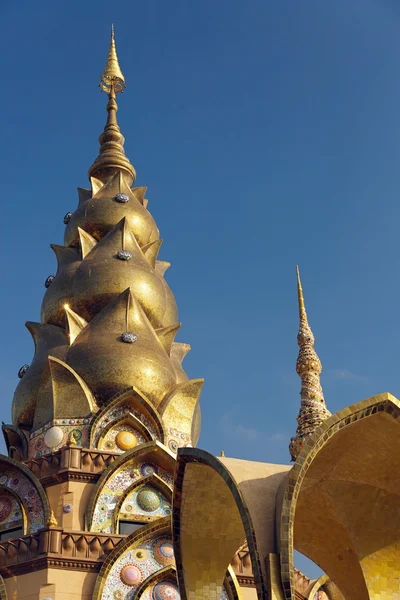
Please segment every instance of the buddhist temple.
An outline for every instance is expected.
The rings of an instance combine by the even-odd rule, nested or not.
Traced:
[[[301,390],[296,430],[293,414],[293,437],[288,442],[288,464],[272,464],[214,455],[199,448],[201,378],[189,379],[182,364],[190,344],[175,341],[180,325],[176,300],[165,276],[170,263],[159,257],[162,238],[148,207],[145,187],[135,187],[136,172],[125,152],[125,140],[117,120],[117,97],[126,88],[112,29],[109,53],[99,84],[107,99],[105,127],[99,138],[100,152],[89,169],[89,188],[78,188],[77,209],[65,215],[65,244],[51,244],[58,264],[56,274],[46,277],[40,322],[25,323],[36,348],[30,365],[22,365],[12,404],[11,423],[2,426],[9,456],[0,456],[0,600],[386,600],[400,600],[400,402],[387,392],[357,402],[333,415],[329,412],[321,384],[322,366],[308,318],[299,269],[297,273],[297,304],[294,287],[293,304],[299,312],[297,373]],[[312,560],[325,574],[314,580],[294,567],[295,549]]]

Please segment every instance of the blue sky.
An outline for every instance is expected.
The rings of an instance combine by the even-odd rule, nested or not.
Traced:
[[[0,14],[7,26],[2,28],[3,92],[1,154],[2,236],[2,342],[0,418],[8,423],[18,368],[31,360],[33,345],[23,322],[38,319],[45,278],[57,269],[49,243],[63,243],[63,215],[77,206],[76,186],[87,186],[87,170],[98,152],[97,140],[105,121],[105,99],[97,85],[107,54],[110,24],[115,23],[118,54],[128,85],[120,101],[119,121],[126,140],[126,151],[137,171],[137,185],[148,185],[149,207],[165,240],[159,257],[172,263],[167,278],[177,298],[183,323],[178,339],[193,346],[184,364],[190,376],[207,379],[202,398],[203,427],[199,445],[209,451],[252,460],[287,463],[289,438],[295,431],[301,383],[295,372],[297,320],[295,265],[300,265],[308,314],[324,369],[321,381],[331,413],[383,390],[400,396],[399,250],[400,74],[400,6],[393,0],[302,0],[253,0],[247,3],[231,0],[120,2],[93,1],[37,2],[2,0]]]

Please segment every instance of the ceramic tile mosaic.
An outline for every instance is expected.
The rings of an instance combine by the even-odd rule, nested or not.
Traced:
[[[23,515],[21,507],[19,503],[14,496],[10,494],[4,490],[0,490],[0,530],[2,530],[13,527],[16,524],[21,522],[23,518]]]
[[[155,464],[145,462],[134,464],[127,462],[118,470],[111,477],[104,485],[95,505],[91,530],[97,532],[112,533],[114,524],[114,513],[119,500],[126,490],[134,483],[139,482],[143,478],[156,473],[167,485],[172,486],[173,482],[172,476],[163,469]]]
[[[94,425],[94,429],[91,435],[93,442],[93,446],[96,447],[100,436],[103,430],[113,421],[117,422],[124,417],[128,417],[130,413],[134,415],[149,431],[154,441],[158,439],[157,431],[153,425],[142,413],[128,405],[124,405],[119,405],[106,412],[103,417],[98,423]]]
[[[116,563],[111,568],[104,586],[102,596],[102,600],[128,600],[132,599],[138,586],[148,577],[162,568],[175,563],[173,551],[172,540],[170,536],[162,536],[140,543],[135,547],[127,550]]]
[[[167,440],[166,445],[172,452],[176,453],[179,447],[186,447],[191,445],[191,439],[189,435],[174,428],[168,428],[167,433]]]
[[[31,434],[29,442],[29,457],[39,457],[56,451],[65,445],[71,432],[73,433],[76,440],[77,445],[84,447],[88,447],[89,443],[89,428],[90,418],[83,419],[59,419],[51,422]],[[46,436],[52,428],[59,436],[55,445],[50,446],[46,444]]]
[[[0,472],[0,488],[7,490],[7,488],[14,492],[20,499],[26,514],[28,525],[27,529],[29,533],[36,531],[45,525],[44,511],[41,499],[38,492],[32,484],[31,480],[23,473],[17,470],[7,469]]]
[[[116,438],[120,432],[129,432],[133,434],[136,440],[135,447],[147,442],[147,439],[137,429],[126,423],[118,423],[110,429],[104,437],[99,439],[98,447],[100,450],[111,451],[121,453],[125,452],[127,450],[124,448],[119,448]]]
[[[171,505],[160,491],[147,483],[136,488],[128,494],[121,507],[120,514],[120,519],[148,522],[159,518],[171,515]]]

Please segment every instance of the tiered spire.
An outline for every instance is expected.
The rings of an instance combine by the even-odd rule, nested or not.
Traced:
[[[322,369],[321,362],[314,348],[315,338],[309,325],[305,305],[299,270],[296,265],[299,314],[299,330],[297,338],[299,348],[299,352],[296,364],[296,369],[297,373],[301,378],[301,407],[297,418],[298,426],[296,432],[296,436],[291,438],[289,448],[292,460],[295,461],[303,446],[307,437],[311,436],[318,426],[331,414],[326,407],[323,392],[320,381],[320,376]]]
[[[108,94],[108,119],[100,140],[100,153],[89,171],[91,190],[79,189],[79,203],[75,211],[67,213],[64,219],[66,226],[64,246],[52,246],[58,261],[57,275],[47,279],[42,308],[42,323],[35,325],[36,354],[28,371],[24,368],[23,377],[15,393],[13,403],[13,421],[15,426],[23,425],[32,436],[29,451],[30,456],[56,449],[61,445],[73,444],[72,431],[78,444],[87,443],[93,418],[100,410],[104,411],[129,389],[144,411],[148,411],[155,423],[161,424],[164,443],[175,451],[181,445],[197,443],[200,422],[198,401],[203,380],[189,380],[181,364],[190,345],[173,341],[180,326],[175,298],[163,276],[170,263],[157,260],[161,242],[159,231],[147,207],[146,187],[132,187],[136,174],[124,151],[124,138],[118,126],[116,96],[125,88],[125,79],[118,62],[113,27],[108,57],[100,82],[100,88]],[[57,431],[44,439],[46,431]],[[55,439],[58,444],[48,446]]]
[[[100,83],[100,88],[107,93],[109,98],[107,106],[108,116],[105,128],[99,139],[100,145],[100,153],[89,170],[89,177],[95,177],[104,180],[104,177],[115,174],[118,170],[122,170],[130,176],[130,185],[134,182],[136,175],[135,170],[126,156],[123,147],[125,139],[121,132],[117,122],[117,113],[118,107],[115,96],[125,88],[125,79],[120,67],[115,46],[114,27],[112,26],[109,52],[105,68],[101,76]]]

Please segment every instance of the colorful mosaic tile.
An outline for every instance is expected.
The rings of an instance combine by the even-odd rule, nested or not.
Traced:
[[[95,426],[95,428],[92,433],[93,446],[97,447],[99,439],[103,430],[110,425],[110,423],[119,421],[121,418],[126,417],[131,413],[149,430],[153,440],[158,440],[157,432],[153,424],[139,411],[126,404],[124,405],[119,405],[106,412],[103,417]]]
[[[179,447],[184,447],[191,446],[191,439],[189,435],[174,428],[168,428],[167,433],[167,438],[166,445],[172,452],[176,453]]]
[[[172,476],[163,469],[154,464],[142,462],[134,465],[127,463],[123,465],[120,469],[113,474],[103,487],[95,505],[91,530],[94,531],[108,533],[113,533],[115,510],[121,497],[127,489],[142,478],[152,474],[157,474],[167,485],[172,486],[173,480]],[[147,521],[155,520],[151,516],[157,518],[170,514],[170,506],[163,497],[160,510],[160,514],[148,515]],[[136,511],[136,506],[138,509],[139,520],[143,520],[144,511],[141,511],[136,499],[132,504],[132,511]],[[133,496],[138,489],[138,488],[132,491]]]
[[[11,528],[16,524],[21,522],[23,518],[21,507],[19,503],[14,496],[10,494],[5,491],[0,491],[0,529]]]
[[[148,522],[159,518],[171,515],[171,506],[162,493],[151,485],[145,484],[134,489],[125,499],[121,507],[119,519]]]
[[[111,451],[121,453],[146,442],[146,438],[136,429],[130,425],[125,423],[119,423],[110,429],[104,437],[99,439],[98,448],[101,450]],[[127,433],[131,434],[131,442],[125,445],[121,443],[118,436],[123,433]]]
[[[29,442],[29,456],[36,458],[59,450],[62,446],[66,445],[69,435],[73,432],[77,445],[84,447],[88,447],[89,441],[89,419],[59,419],[51,422],[31,434]]]
[[[38,492],[32,484],[30,479],[20,471],[11,469],[7,469],[0,472],[0,485],[5,491],[9,489],[15,493],[17,497],[21,499],[21,502],[25,511],[28,523],[28,531],[33,533],[45,525],[44,520],[44,513],[41,499]]]

